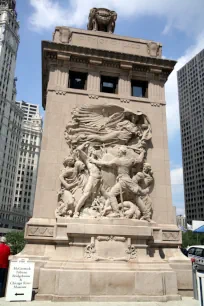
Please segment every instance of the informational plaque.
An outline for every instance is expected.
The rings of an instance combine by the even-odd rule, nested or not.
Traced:
[[[18,259],[18,261],[12,261],[10,262],[9,271],[7,282],[6,297],[6,301],[31,301],[32,295],[33,280],[34,272],[34,263],[29,261],[27,260],[29,259]]]

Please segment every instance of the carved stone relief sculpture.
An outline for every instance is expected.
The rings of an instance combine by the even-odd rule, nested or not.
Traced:
[[[69,43],[71,39],[72,35],[72,33],[69,28],[60,28],[60,39],[61,43]]]
[[[159,55],[159,48],[160,48],[159,44],[158,44],[154,42],[151,42],[147,44],[147,49],[150,56],[154,57],[158,57]]]
[[[102,31],[110,33],[113,33],[115,28],[115,24],[117,17],[117,13],[114,11],[109,10],[104,8],[92,8],[90,11],[89,16],[89,20],[87,25],[87,29],[89,30],[98,31]]]
[[[56,217],[93,218],[127,218],[140,219],[150,221],[152,214],[152,202],[149,194],[153,186],[153,173],[150,164],[146,162],[147,152],[152,135],[151,126],[149,120],[146,115],[139,111],[133,113],[121,107],[112,105],[91,105],[73,109],[72,114],[72,121],[67,124],[65,131],[65,139],[69,147],[70,155],[66,157],[63,164],[64,168],[59,178],[61,183],[61,188],[58,195],[58,207],[55,212]]]
[[[131,238],[128,238],[120,236],[100,236],[96,237],[91,237],[91,240],[89,244],[85,247],[84,252],[84,258],[89,260],[100,261],[125,261],[127,262],[131,260],[136,260],[137,256],[137,251],[136,246],[131,244]]]

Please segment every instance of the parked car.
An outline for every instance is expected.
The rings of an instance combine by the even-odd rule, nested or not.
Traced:
[[[201,264],[204,264],[204,245],[194,245],[196,246],[191,246],[187,248],[188,253],[188,257],[196,259],[195,260],[195,261]]]

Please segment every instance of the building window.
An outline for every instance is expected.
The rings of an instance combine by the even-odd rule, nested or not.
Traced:
[[[86,90],[87,88],[87,73],[78,72],[74,71],[69,71],[69,88],[79,89]]]
[[[146,81],[131,80],[131,92],[132,96],[139,97],[147,98],[148,96],[148,82]]]
[[[118,78],[116,77],[105,76],[101,76],[101,82],[100,91],[102,92],[116,94],[118,93]]]

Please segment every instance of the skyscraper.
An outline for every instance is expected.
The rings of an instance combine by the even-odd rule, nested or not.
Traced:
[[[185,207],[185,211],[188,224],[195,220],[204,220],[204,50],[203,50],[193,58],[184,66],[179,70],[177,75],[178,79],[179,104],[180,110],[181,139],[182,141],[183,169],[184,179]]]
[[[16,222],[15,227],[18,228],[23,228],[25,224],[32,215],[33,209],[38,167],[40,150],[42,134],[42,118],[39,113],[39,106],[34,104],[29,103],[22,101],[17,101],[16,104],[23,110],[24,116],[22,130],[22,136],[19,154],[17,170],[15,188],[15,195],[12,207],[12,213],[14,213]]]
[[[39,113],[39,105],[35,104],[28,103],[24,101],[16,101],[16,105],[17,105],[22,109],[23,113],[23,118],[24,122],[26,121],[30,121],[32,117],[38,113]]]
[[[16,170],[21,134],[21,128],[23,116],[23,112],[15,104],[16,87],[15,70],[17,53],[19,42],[19,38],[18,34],[19,26],[17,19],[17,14],[15,10],[15,1],[8,0],[0,1],[0,228],[1,232],[5,232],[13,218],[14,217],[10,214],[13,201],[14,189]]]
[[[15,72],[17,53],[19,42],[18,29],[19,31],[19,24],[17,20],[17,14],[15,10],[15,6],[16,2],[9,0],[0,0],[0,72],[0,94],[9,101],[15,101],[16,88],[15,83],[16,79],[14,78]]]

